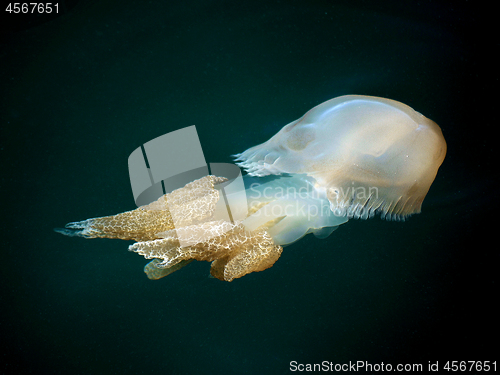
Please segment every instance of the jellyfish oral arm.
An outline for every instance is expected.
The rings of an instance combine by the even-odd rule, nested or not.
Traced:
[[[330,208],[330,203],[326,198],[321,190],[316,190],[314,179],[305,175],[286,175],[261,184],[251,183],[247,193],[249,208],[263,206],[247,217],[242,223],[249,232],[267,224],[269,233],[277,245],[288,245],[297,241],[308,233],[314,233],[317,237],[324,238],[340,225],[348,221],[347,215],[336,215]],[[331,228],[323,230],[323,228]]]

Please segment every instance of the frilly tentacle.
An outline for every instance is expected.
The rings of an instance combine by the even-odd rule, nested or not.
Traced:
[[[223,220],[215,220],[214,215],[219,198],[219,191],[215,188],[216,184],[224,182],[225,178],[213,176],[206,176],[159,198],[157,201],[134,210],[111,216],[90,219],[67,224],[65,229],[57,230],[63,234],[88,238],[115,238],[138,241],[128,249],[154,261],[146,264],[145,271],[150,279],[159,279],[183,267],[193,260],[212,262],[211,274],[220,280],[231,281],[252,272],[262,271],[272,266],[282,253],[282,246],[276,246],[264,227],[250,232],[239,222],[234,223]]]

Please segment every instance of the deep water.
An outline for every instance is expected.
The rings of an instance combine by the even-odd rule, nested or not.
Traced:
[[[490,341],[497,338],[498,260],[490,224],[497,195],[492,178],[497,173],[493,131],[497,126],[487,112],[495,98],[486,94],[498,80],[489,70],[487,52],[494,49],[484,11],[466,2],[226,1],[161,2],[157,1],[66,1],[58,16],[6,15],[0,53],[1,211],[0,366],[2,373],[121,374],[284,374],[290,372],[290,362],[339,364],[358,361],[395,364],[458,361],[493,361],[499,358]],[[52,230],[66,223],[135,209],[126,162],[131,152],[145,142],[176,129],[196,125],[207,162],[232,162],[231,156],[265,140],[317,104],[343,94],[375,95],[402,101],[441,125],[449,151],[419,214],[404,222],[351,220],[323,241],[310,235],[287,248],[273,268],[227,283],[209,277],[209,263],[198,261],[162,280],[149,281],[142,270],[148,260],[127,251],[128,241],[63,237]]]

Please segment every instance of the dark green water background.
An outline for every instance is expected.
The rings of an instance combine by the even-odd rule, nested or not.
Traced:
[[[499,123],[488,116],[497,97],[498,74],[489,70],[488,62],[499,49],[486,18],[489,11],[469,2],[227,1],[103,1],[63,2],[60,16],[3,15],[0,61],[1,170],[0,331],[2,343],[0,373],[127,374],[286,374],[292,361],[303,363],[366,361],[373,363],[423,363],[451,360],[496,360],[499,353],[488,340],[498,340],[498,255],[492,206],[498,198],[492,178],[497,174],[494,135]],[[287,248],[273,268],[228,283],[209,278],[209,263],[199,261],[161,281],[149,281],[141,270],[147,261],[127,250],[128,242],[67,238],[51,231],[68,222],[135,209],[126,163],[130,152],[149,140],[182,127],[196,124],[207,162],[231,162],[231,156],[265,140],[317,104],[343,94],[375,95],[402,101],[440,124],[448,144],[448,155],[423,205],[423,212],[404,223],[352,220],[323,241],[310,236]]]

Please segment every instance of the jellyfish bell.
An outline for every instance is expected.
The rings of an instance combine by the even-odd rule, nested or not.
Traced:
[[[411,214],[420,212],[422,202],[429,189],[446,154],[446,144],[440,128],[436,123],[404,104],[393,100],[368,96],[348,95],[333,99],[316,106],[299,119],[287,125],[268,141],[235,155],[238,165],[254,176],[278,175],[283,173],[306,174],[316,179],[319,186],[325,190],[333,210],[344,211],[349,217],[366,218],[378,212],[386,219],[402,219]]]

